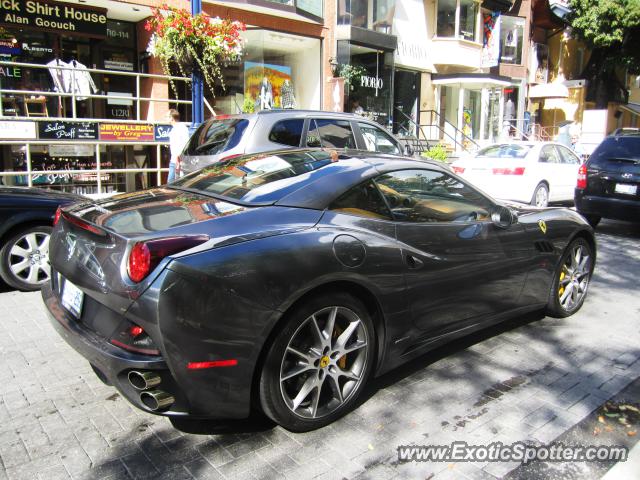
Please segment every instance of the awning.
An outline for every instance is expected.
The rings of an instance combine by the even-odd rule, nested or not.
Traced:
[[[557,82],[548,83],[535,85],[530,87],[529,92],[529,99],[539,99],[562,98],[569,98],[569,92],[567,87],[561,83]]]
[[[640,116],[640,104],[628,103],[629,104],[619,105],[619,109],[620,108],[629,112],[634,115],[636,115]]]
[[[488,9],[492,11],[500,11],[506,13],[512,9],[514,2],[514,0],[484,0],[482,3],[482,7]]]
[[[432,83],[435,85],[454,85],[488,87],[503,87],[512,85],[512,81],[510,77],[498,75],[486,74],[462,73],[458,73],[454,74],[448,74],[442,75],[438,74],[432,75]]]

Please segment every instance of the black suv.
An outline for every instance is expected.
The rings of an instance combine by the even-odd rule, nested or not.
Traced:
[[[640,221],[640,132],[623,131],[608,137],[596,148],[586,163],[580,167],[575,195],[575,201],[576,209],[595,227],[602,217],[636,222]]]
[[[228,115],[221,115],[204,123],[194,132],[180,157],[180,167],[183,173],[188,173],[230,157],[248,153],[257,153],[287,148],[314,147],[368,151],[399,155],[412,153],[410,148],[402,143],[378,124],[359,116],[351,114],[320,111],[288,110],[270,110],[250,114]]]

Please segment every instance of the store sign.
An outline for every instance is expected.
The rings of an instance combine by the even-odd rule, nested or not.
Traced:
[[[162,142],[169,142],[169,135],[172,129],[172,125],[155,125],[154,133],[155,141]]]
[[[50,122],[38,122],[38,135],[40,139],[67,140],[98,140],[98,129],[96,123],[86,122],[77,122],[54,121]]]
[[[91,157],[95,156],[95,145],[62,144],[50,145],[48,149],[50,156],[55,157]]]
[[[36,139],[36,123],[29,121],[24,122],[22,121],[0,121],[0,139],[4,140],[7,139]]]
[[[104,38],[106,37],[107,18],[106,9],[42,0],[0,0],[0,25],[16,26],[23,28],[64,32]]]
[[[17,55],[21,54],[21,49],[18,43],[14,41],[10,40],[2,39],[4,40],[0,40],[0,55]]]
[[[130,71],[131,73],[134,69],[134,66],[132,62],[119,61],[111,60],[104,60],[104,68],[110,70]]]
[[[363,75],[360,78],[360,86],[367,88],[382,89],[384,84],[383,79],[379,77],[375,77]]]
[[[102,123],[104,124],[100,124],[100,141],[126,141],[149,142],[154,142],[154,126],[147,124]]]

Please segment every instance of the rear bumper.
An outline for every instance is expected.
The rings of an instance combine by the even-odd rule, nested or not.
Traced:
[[[630,200],[611,197],[604,197],[585,194],[583,190],[575,189],[575,203],[576,209],[579,213],[587,215],[593,215],[611,219],[640,222],[640,201],[631,199]]]
[[[58,333],[67,343],[90,363],[100,378],[107,383],[114,386],[129,402],[146,412],[170,417],[184,417],[220,419],[243,418],[248,415],[249,395],[240,403],[237,398],[232,402],[217,393],[213,385],[206,385],[216,373],[207,371],[205,375],[196,373],[192,379],[185,379],[184,375],[175,375],[170,363],[163,358],[132,353],[110,344],[107,339],[92,331],[71,316],[61,304],[49,283],[42,288],[42,297],[47,309],[52,325]],[[140,399],[141,391],[133,387],[128,378],[128,373],[133,370],[145,372],[151,371],[161,377],[160,385],[146,390],[160,390],[173,396],[176,400],[168,409],[161,411],[151,411]],[[197,398],[188,397],[194,392],[198,392]],[[208,376],[203,386],[203,376]],[[203,404],[207,405],[206,409],[200,408]]]

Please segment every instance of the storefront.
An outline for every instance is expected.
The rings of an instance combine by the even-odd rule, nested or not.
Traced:
[[[208,100],[217,114],[249,113],[266,109],[321,109],[321,39],[258,28],[249,26],[242,36],[245,42],[245,53],[241,62],[227,66],[223,69],[224,89],[221,84],[215,91],[215,97],[207,93]]]
[[[168,163],[167,153],[158,147],[167,143],[166,125],[145,122],[140,111],[141,86],[148,78],[139,76],[140,66],[138,51],[137,28],[150,12],[150,8],[109,1],[101,2],[106,8],[59,2],[52,3],[41,0],[26,2],[0,2],[0,143],[2,155],[0,181],[8,185],[34,185],[83,194],[109,194],[129,191],[159,184]]]
[[[504,89],[511,86],[511,78],[487,74],[452,74],[450,75],[434,75],[433,84],[437,86],[438,110],[440,114],[441,128],[444,133],[445,140],[464,146],[472,141],[478,143],[493,142],[499,139],[502,131],[503,113],[505,106]]]

